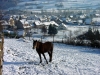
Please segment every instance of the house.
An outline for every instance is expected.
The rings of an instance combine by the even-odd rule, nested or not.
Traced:
[[[1,20],[0,23],[0,31],[4,30],[9,29],[10,25],[7,21],[3,20]]]
[[[96,17],[98,18],[93,18],[92,21],[95,25],[100,25],[100,17]]]
[[[43,27],[42,26],[41,22],[39,21],[35,21],[34,23],[34,27],[39,28]]]
[[[83,20],[79,19],[81,20],[78,20],[78,25],[82,25],[83,24]]]
[[[100,14],[95,14],[95,17],[100,17]]]
[[[28,29],[31,28],[30,23],[28,21],[24,20],[20,20],[22,24],[24,29]]]
[[[54,20],[56,23],[60,25],[63,21],[60,19]]]
[[[53,15],[51,17],[51,21],[54,21],[58,19],[58,17]]]
[[[13,18],[11,17],[9,20],[9,22],[10,26],[14,26],[15,24],[15,22]]]
[[[60,26],[59,24],[58,30],[67,30],[67,24],[66,26],[63,22]]]
[[[36,15],[31,16],[33,15],[29,16],[28,16],[26,17],[27,16],[21,17],[24,19],[26,18],[25,17],[27,18],[25,19],[27,20],[39,20],[39,17]]]
[[[44,16],[40,17],[39,16],[39,20],[42,22],[46,22],[51,21],[51,16],[42,15]]]
[[[29,34],[29,32],[31,28],[31,26],[28,21],[27,21],[23,19],[24,20],[17,20],[15,21],[15,25],[17,28],[17,30],[24,30],[25,36],[28,32]]]
[[[17,29],[24,29],[22,30],[26,29],[29,29],[31,27],[29,23],[29,22],[24,19],[22,20],[15,20],[15,26],[17,26]]]
[[[87,25],[91,25],[92,19],[88,18],[85,19],[85,24]]]
[[[15,20],[15,26],[17,26],[17,29],[22,29],[23,30],[24,29],[23,26],[22,22],[19,20]]]
[[[56,27],[60,26],[54,21],[46,22],[35,21],[34,23],[35,27],[40,28],[42,28],[44,24],[47,28],[47,30],[50,24],[51,24],[55,26]]]

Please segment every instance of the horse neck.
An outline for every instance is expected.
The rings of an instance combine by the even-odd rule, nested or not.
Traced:
[[[37,48],[36,46],[37,49],[41,48],[42,44],[41,42],[37,42]]]

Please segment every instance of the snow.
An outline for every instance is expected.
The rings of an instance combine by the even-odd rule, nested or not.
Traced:
[[[40,25],[41,24],[40,21],[35,21],[35,22],[36,25]]]
[[[44,25],[48,25],[48,27],[51,23],[53,26],[53,24],[57,26],[59,26],[56,22],[52,21],[48,22],[43,22],[40,24]]]
[[[41,8],[44,9],[50,9],[48,10],[57,9],[99,9],[100,8],[99,4],[100,6],[100,1],[98,0],[91,0],[93,1],[87,0],[62,0],[64,1],[60,0],[62,1],[58,0],[49,0],[51,1],[43,0],[37,0],[39,1],[33,0],[25,0],[18,2],[18,3],[16,7],[12,7],[8,9],[17,9],[26,10],[24,9],[28,10],[32,10],[30,11],[35,10],[39,10],[37,9],[41,10]],[[58,4],[63,4],[63,8],[61,7],[57,7],[56,5]],[[39,5],[39,9],[38,7]],[[43,7],[40,7],[41,6]]]
[[[24,20],[26,19],[19,20],[23,23],[21,24],[30,24],[26,21]]]
[[[17,33],[18,36],[24,36],[25,34],[24,30],[18,30]]]
[[[48,27],[51,23],[53,26],[53,24],[57,26],[59,26],[56,22],[52,21],[48,22],[45,22],[35,21],[35,24],[38,25],[48,25]]]
[[[96,17],[98,18],[93,18],[92,20],[93,22],[97,22],[100,23],[100,17]]]
[[[32,46],[32,37],[30,41],[28,38],[24,39],[23,38],[17,39],[15,39],[5,38],[4,45],[4,56],[3,71],[3,75],[100,75],[100,49],[97,49],[89,47],[73,46],[60,43],[52,43],[54,44],[53,59],[51,63],[47,64],[46,63],[46,62],[43,57],[42,60],[42,64],[39,64],[39,57],[35,49],[33,51]],[[46,54],[47,59],[49,59],[49,57],[46,52],[45,56]],[[46,39],[44,38],[45,41],[50,39]],[[38,37],[34,37],[35,39]]]

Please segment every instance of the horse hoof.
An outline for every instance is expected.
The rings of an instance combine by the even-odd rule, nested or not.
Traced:
[[[51,60],[48,62],[53,62]]]
[[[1,70],[2,66],[2,64],[0,67]]]

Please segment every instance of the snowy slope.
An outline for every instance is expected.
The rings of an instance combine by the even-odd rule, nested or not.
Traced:
[[[39,59],[38,55],[35,50],[32,49],[32,40],[16,39],[7,39],[6,37],[4,45],[4,56],[3,71],[3,75],[100,75],[100,49],[89,48],[87,47],[82,47],[67,45],[58,43],[54,43],[53,59],[52,63],[46,64],[46,63],[43,57],[42,61],[43,60],[42,64],[39,64]],[[46,54],[47,55],[47,59],[48,59],[48,55]]]
[[[35,10],[40,9],[38,10],[43,9],[74,9],[72,8],[77,9],[79,8],[80,10],[80,8],[83,9],[89,9],[87,8],[92,9],[99,9],[100,8],[99,4],[100,6],[100,1],[98,0],[90,0],[92,1],[88,0],[20,0],[17,4],[17,6],[16,7],[12,7],[8,9],[21,9],[26,10],[24,9],[28,10],[32,10],[30,11]],[[58,5],[63,5],[61,7]]]

